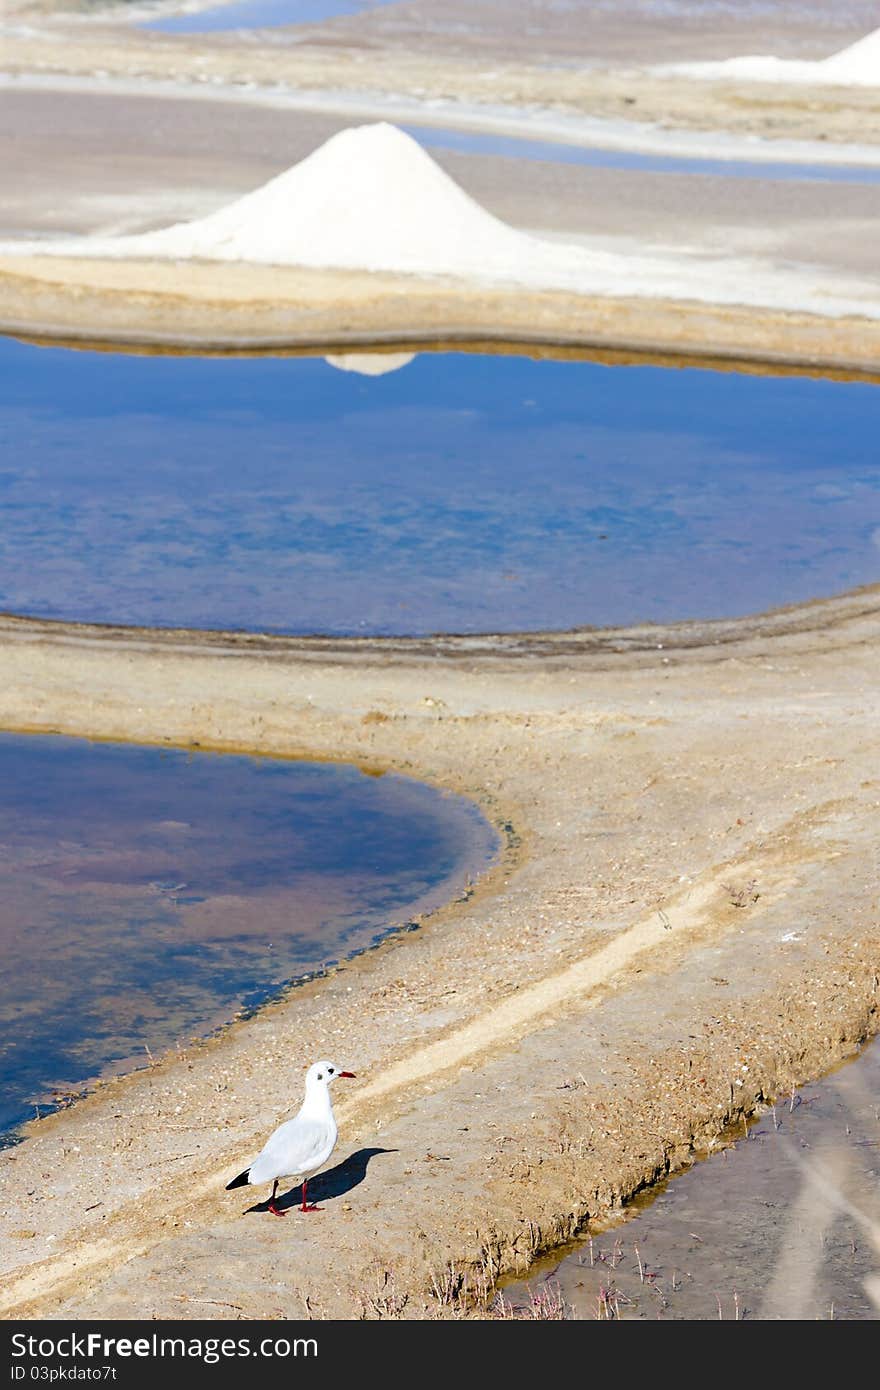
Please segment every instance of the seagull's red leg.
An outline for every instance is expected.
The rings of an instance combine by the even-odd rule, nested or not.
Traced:
[[[276,1178],[273,1185],[273,1191],[269,1203],[268,1209],[274,1216],[283,1217],[287,1214],[285,1211],[278,1207],[276,1200],[277,1189],[278,1183],[278,1179]]]
[[[301,1212],[318,1212],[324,1209],[314,1204],[308,1204],[307,1199],[307,1179],[304,1178],[302,1184],[302,1199]]]

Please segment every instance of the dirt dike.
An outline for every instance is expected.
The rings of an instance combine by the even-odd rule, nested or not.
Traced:
[[[512,349],[543,355],[582,353],[601,360],[659,361],[754,370],[778,369],[875,380],[880,373],[880,322],[868,318],[823,316],[809,313],[705,304],[687,300],[606,297],[483,287],[446,278],[221,264],[98,261],[81,258],[0,257],[0,331],[32,339],[112,350],[234,353],[300,351],[330,353],[354,347]]]

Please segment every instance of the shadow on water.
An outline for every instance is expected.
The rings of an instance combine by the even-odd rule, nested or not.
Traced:
[[[321,1202],[328,1201],[344,1196],[365,1181],[368,1167],[372,1160],[379,1155],[397,1153],[396,1149],[366,1148],[357,1151],[335,1166],[308,1179],[308,1193],[309,1201]],[[303,1185],[299,1184],[285,1193],[279,1194],[277,1205],[285,1212],[301,1205]],[[248,1208],[245,1214],[267,1212],[269,1207],[269,1198]]]

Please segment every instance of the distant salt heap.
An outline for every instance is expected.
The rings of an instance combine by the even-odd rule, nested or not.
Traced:
[[[343,130],[295,166],[253,192],[203,219],[136,236],[91,241],[88,254],[183,258],[489,278],[495,280],[531,281],[540,267],[546,272],[570,270],[584,261],[584,252],[543,242],[504,224],[471,199],[411,137],[386,122]]]
[[[880,28],[847,48],[821,61],[788,60],[766,55],[751,55],[720,61],[669,65],[657,70],[704,79],[738,79],[758,81],[802,84],[880,87]]]

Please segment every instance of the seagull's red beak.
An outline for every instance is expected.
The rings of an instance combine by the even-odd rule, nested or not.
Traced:
[[[355,1079],[357,1075],[348,1071],[341,1071],[337,1074],[340,1078],[344,1078]]]

